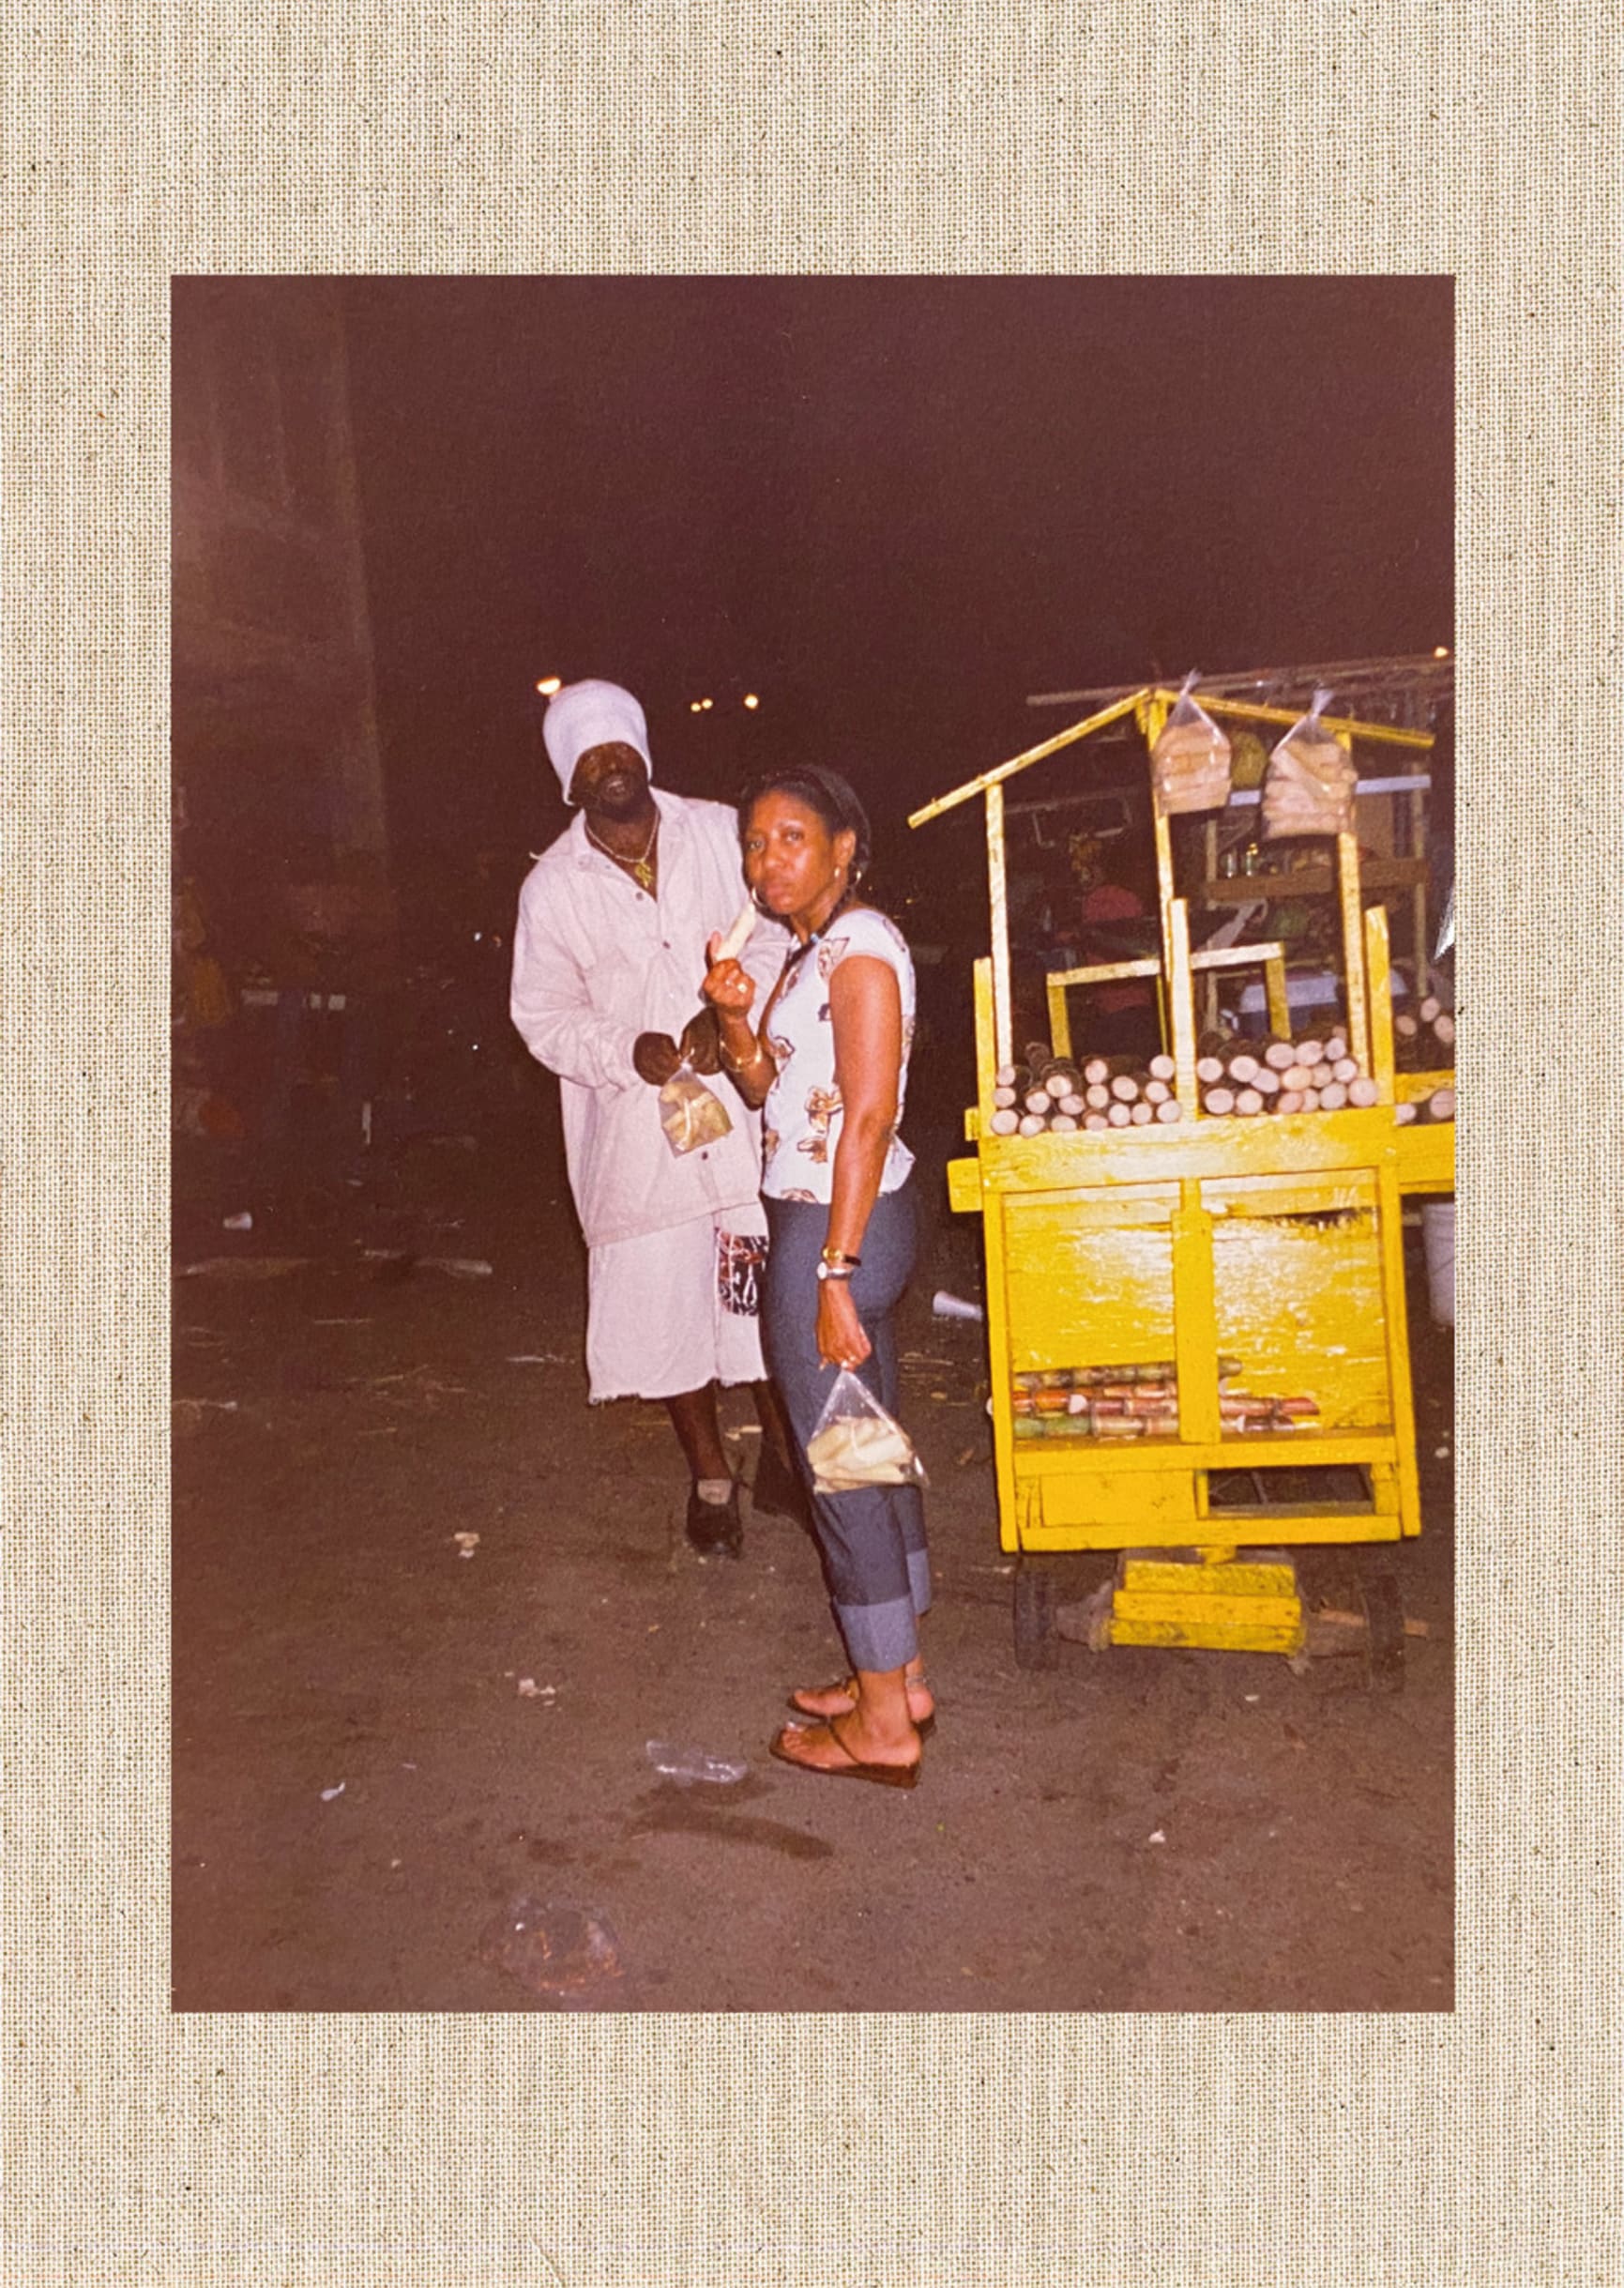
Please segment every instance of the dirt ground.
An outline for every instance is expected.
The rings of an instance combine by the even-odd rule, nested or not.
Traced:
[[[910,1420],[926,1461],[937,1602],[927,1646],[941,1717],[913,1794],[802,1777],[766,1755],[789,1685],[837,1677],[842,1665],[811,1544],[779,1520],[749,1522],[744,1562],[699,1564],[680,1542],[685,1473],[660,1408],[587,1408],[580,1359],[584,1268],[549,1128],[499,1147],[420,1151],[393,1192],[349,1191],[221,1230],[235,1197],[228,1167],[182,1174],[176,1258],[229,1258],[239,1275],[179,1277],[175,1291],[173,2003],[183,2010],[1436,2010],[1452,2004],[1451,1347],[1411,1298],[1427,1532],[1380,1559],[1432,1634],[1411,1640],[1403,1693],[1370,1692],[1359,1658],[1323,1659],[1298,1676],[1279,1657],[1063,1646],[1053,1672],[1017,1669],[991,1474],[982,1329],[931,1318],[935,1285],[977,1286],[973,1228],[943,1217],[903,1317]],[[518,1921],[565,1945],[586,1910],[604,1929],[574,1991],[537,1991],[498,1943]],[[658,1738],[749,1762],[737,1785],[681,1787],[655,1774],[646,1746]],[[1349,1606],[1371,1552],[1303,1552],[1304,1592]],[[488,1260],[489,1277],[399,1267],[368,1248]],[[727,1401],[740,1470],[755,1466],[748,1404]],[[1106,1577],[1111,1559],[1069,1560],[1067,1600]],[[252,1259],[297,1255],[305,1267],[275,1277],[239,1274]]]

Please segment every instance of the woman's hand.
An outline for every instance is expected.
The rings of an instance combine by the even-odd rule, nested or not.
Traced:
[[[871,1355],[872,1344],[863,1329],[846,1280],[827,1280],[820,1285],[816,1330],[819,1355],[824,1364],[842,1367],[858,1367]]]
[[[703,999],[724,1014],[747,1015],[752,1006],[755,989],[754,981],[736,959],[716,961],[712,959],[702,986]],[[712,933],[707,948],[707,955],[713,955],[720,941],[720,933]]]

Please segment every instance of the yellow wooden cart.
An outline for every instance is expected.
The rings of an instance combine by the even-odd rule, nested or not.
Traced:
[[[1020,1137],[993,1133],[994,1073],[1013,1060],[1002,794],[1009,778],[1131,712],[1151,748],[1176,694],[1146,687],[934,801],[909,820],[916,827],[977,795],[986,803],[992,956],[975,965],[978,1104],[965,1121],[977,1153],[949,1167],[950,1204],[983,1217],[994,1433],[1002,1547],[1018,1557],[1014,1601],[1016,1657],[1033,1667],[1053,1660],[1054,1580],[1045,1553],[1099,1549],[1123,1552],[1096,1641],[1302,1653],[1306,1629],[1292,1545],[1396,1542],[1420,1530],[1402,1244],[1401,1194],[1453,1189],[1453,1124],[1400,1125],[1394,1105],[1423,1091],[1419,1077],[1394,1075],[1387,912],[1363,908],[1356,836],[1338,836],[1334,853],[1349,1050],[1378,1089],[1374,1106],[1286,1116],[1211,1117],[1200,1109],[1194,993],[1205,969],[1251,964],[1263,969],[1273,1028],[1287,1031],[1284,957],[1275,942],[1191,954],[1187,901],[1176,894],[1169,825],[1153,801],[1161,896],[1161,958],[1057,973],[1047,980],[1052,1036],[1058,1053],[1070,1049],[1071,994],[1130,974],[1156,977],[1181,1116],[1176,1123]],[[1017,1382],[1098,1383],[1103,1374],[1174,1383],[1176,1413],[1130,1442],[1100,1435],[1085,1413],[1016,1418]],[[1366,1603],[1388,1668],[1402,1658],[1403,1619],[1391,1588]],[[1426,734],[1328,718],[1342,741],[1427,748]],[[1237,1389],[1276,1416],[1293,1399],[1294,1427],[1249,1428],[1232,1398]],[[1212,713],[1289,725],[1289,712],[1234,701],[1211,701]]]

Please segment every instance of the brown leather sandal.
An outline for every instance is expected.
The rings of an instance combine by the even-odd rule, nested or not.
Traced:
[[[856,1757],[842,1739],[834,1719],[825,1719],[824,1727],[847,1762],[842,1765],[829,1766],[811,1763],[784,1750],[786,1733],[798,1728],[786,1727],[770,1742],[769,1751],[775,1759],[815,1776],[860,1780],[895,1789],[912,1790],[917,1786],[921,1770],[921,1759],[906,1764],[870,1763]]]
[[[849,1676],[840,1683],[825,1687],[799,1688],[787,1695],[786,1704],[793,1713],[826,1723],[834,1716],[854,1713],[857,1705],[857,1685],[855,1677]],[[821,1695],[827,1692],[841,1692],[845,1696],[846,1707],[832,1711],[812,1709],[805,1696],[810,1693]],[[935,1730],[936,1716],[933,1707],[931,1714],[912,1719],[921,1740],[928,1738]],[[908,1689],[917,1690],[926,1683],[922,1675],[913,1681]]]

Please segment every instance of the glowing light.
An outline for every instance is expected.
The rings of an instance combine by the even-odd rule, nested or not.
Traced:
[[[554,676],[538,681],[536,688],[539,694],[550,696],[554,694],[562,689],[562,680],[560,677]]]
[[[714,702],[712,698],[706,697],[701,700],[699,705],[702,709],[708,711],[713,708]]]
[[[1444,659],[1449,656],[1448,647],[1439,646],[1434,648],[1434,656],[1437,659]]]
[[[690,709],[691,712],[700,712],[704,703],[700,701],[690,702]]]
[[[747,694],[743,699],[743,706],[748,709],[753,710],[759,708],[760,704],[759,695],[752,694]]]

